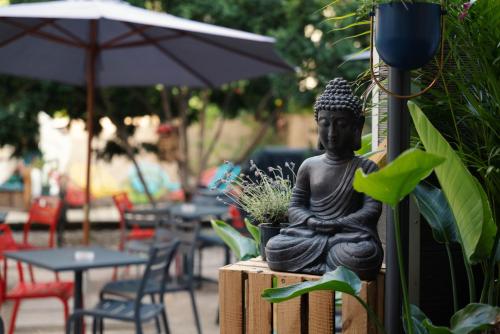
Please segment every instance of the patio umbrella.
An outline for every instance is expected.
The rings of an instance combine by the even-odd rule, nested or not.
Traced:
[[[159,84],[199,87],[214,87],[230,81],[258,76],[272,72],[286,72],[292,69],[274,52],[274,39],[268,37],[202,23],[135,7],[122,1],[57,1],[40,3],[18,4],[0,8],[0,73],[40,79],[47,79],[75,85],[87,85],[87,126],[89,133],[88,142],[86,178],[87,182],[84,227],[84,242],[88,244],[89,228],[90,170],[94,87],[119,86],[143,86]]]

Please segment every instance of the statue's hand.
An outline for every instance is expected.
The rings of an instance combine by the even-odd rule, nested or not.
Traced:
[[[332,221],[322,221],[322,224],[319,225],[314,229],[318,232],[328,234],[334,234],[339,232],[342,230],[342,226],[338,221],[334,220]]]
[[[307,225],[310,229],[315,230],[320,226],[326,223],[321,219],[314,217],[309,217],[307,221]]]

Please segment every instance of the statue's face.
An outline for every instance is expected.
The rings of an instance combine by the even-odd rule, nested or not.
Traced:
[[[318,114],[318,123],[319,139],[324,148],[328,151],[339,156],[347,155],[351,155],[353,151],[358,125],[351,111],[332,111],[320,110]]]

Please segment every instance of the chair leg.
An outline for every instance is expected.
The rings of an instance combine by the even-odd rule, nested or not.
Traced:
[[[164,295],[160,296],[160,301],[163,306],[163,311],[161,316],[163,324],[166,334],[170,334],[170,331],[167,318],[166,305],[164,299]]]
[[[103,334],[104,328],[104,318],[100,317],[102,318],[99,318],[99,334]]]
[[[69,311],[68,300],[66,299],[61,299],[62,303],[63,303],[64,315],[64,322],[66,326],[68,321]]]
[[[154,319],[157,332],[157,333],[161,334],[161,330],[159,318],[157,317],[154,318]],[[154,294],[152,294],[150,295],[151,301],[154,304],[156,304],[156,303],[155,299]]]
[[[66,326],[66,334],[71,334],[72,329],[72,325],[74,325],[75,320],[79,318],[81,316],[77,314],[73,314],[68,318]]]
[[[191,286],[189,289],[189,292],[192,304],[193,312],[197,329],[198,334],[202,334],[201,326],[198,312],[195,299],[194,292]]]
[[[135,319],[136,334],[141,334],[143,333],[142,329],[142,325],[140,319]]]
[[[14,305],[11,317],[8,334],[13,334],[14,332],[17,315],[20,306],[21,300],[17,299],[16,299]]]
[[[97,317],[93,317],[92,326],[92,334],[97,334],[98,320],[98,318]]]

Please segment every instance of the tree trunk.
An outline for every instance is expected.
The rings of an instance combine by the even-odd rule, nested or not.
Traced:
[[[208,163],[210,157],[214,150],[216,145],[219,140],[222,133],[223,127],[225,123],[225,118],[221,117],[218,122],[216,131],[213,136],[209,146],[202,157],[201,156],[200,165],[200,170],[203,171],[206,167]],[[200,173],[198,177],[198,184],[201,180],[201,177],[202,173]]]
[[[172,114],[168,98],[167,88],[164,85],[160,91],[161,102],[164,115],[165,119],[167,122],[171,120],[172,118]]]
[[[225,123],[224,113],[229,107],[230,102],[234,95],[234,91],[232,89],[225,97],[224,101],[222,105],[222,114],[218,121],[216,131],[213,136],[208,147],[204,153],[201,157],[200,164],[200,169],[201,171],[205,170],[211,155],[214,151],[215,147],[219,140]],[[201,173],[199,173],[197,182],[199,183],[201,180]]]
[[[269,117],[266,123],[262,124],[259,130],[245,150],[243,154],[241,154],[239,158],[235,159],[235,164],[241,164],[247,160],[256,147],[264,137],[267,131],[274,121],[279,112],[279,109],[274,109],[272,113]]]
[[[189,96],[187,92],[182,92],[178,99],[178,105],[180,116],[180,126],[179,130],[180,142],[180,153],[178,159],[178,164],[180,180],[182,189],[184,190],[185,194],[189,194],[191,190],[189,182],[189,174],[188,157],[189,152],[187,134],[188,121],[187,112],[188,105],[187,104],[187,100]]]
[[[137,174],[142,185],[146,196],[147,196],[148,200],[153,207],[156,207],[156,203],[153,197],[150,192],[142,172],[138,163],[135,157],[135,154],[132,148],[128,142],[127,136],[122,132],[124,131],[119,131],[118,137],[120,140],[121,145],[125,151],[127,156],[134,165],[135,169],[136,167]]]
[[[205,142],[206,130],[206,110],[208,106],[208,92],[204,91],[201,96],[203,102],[203,106],[200,111],[199,120],[199,131],[198,152],[198,156],[200,160],[198,161],[198,165],[195,169],[197,173],[197,180],[199,180],[205,168],[202,160],[204,155]]]
[[[254,137],[250,142],[250,143],[244,151],[239,158],[235,159],[235,164],[240,164],[246,161],[256,147],[264,137],[268,129],[274,122],[278,114],[280,109],[274,108],[272,112],[268,117],[266,122],[263,124],[261,126]],[[262,115],[263,112],[272,95],[271,90],[262,97],[256,110],[256,115]]]

